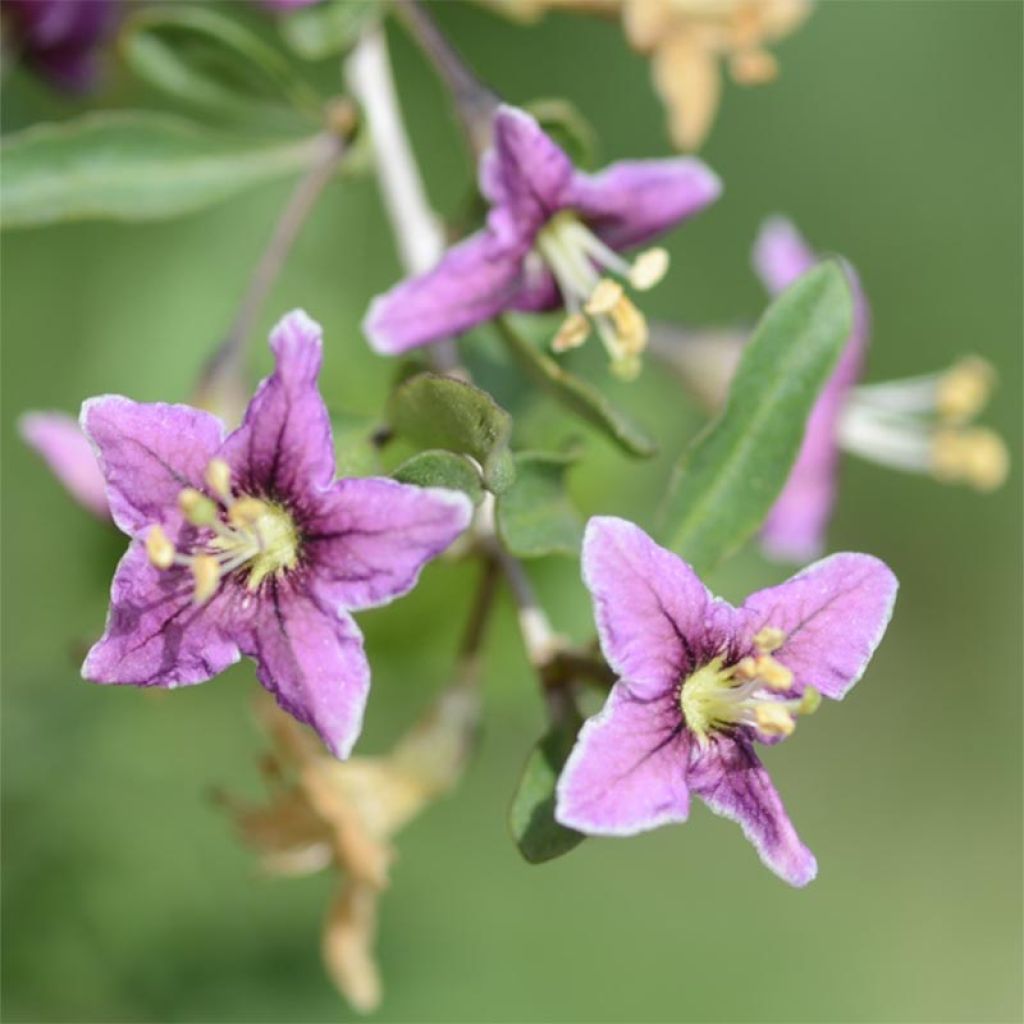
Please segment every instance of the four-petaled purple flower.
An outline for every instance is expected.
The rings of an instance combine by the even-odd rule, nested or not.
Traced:
[[[334,479],[335,462],[329,415],[317,388],[322,349],[320,327],[298,310],[285,317],[270,335],[277,368],[258,388],[238,429],[226,436],[221,421],[209,413],[182,405],[140,404],[119,396],[96,397],[83,405],[82,427],[98,451],[114,520],[133,540],[114,577],[106,632],[88,654],[82,675],[97,682],[169,687],[203,682],[246,655],[256,660],[258,678],[288,713],[315,728],[334,755],[347,757],[359,733],[371,676],[359,630],[348,612],[386,603],[413,587],[425,562],[442,552],[468,524],[472,506],[463,494],[376,478]]]
[[[592,176],[575,170],[567,154],[542,131],[535,118],[518,109],[503,105],[494,116],[493,147],[482,157],[479,187],[492,206],[484,229],[450,249],[431,271],[402,282],[372,303],[363,326],[373,348],[388,355],[454,335],[508,310],[539,311],[564,306],[569,315],[552,343],[557,352],[583,344],[593,323],[608,350],[614,370],[628,379],[639,371],[639,355],[648,341],[646,320],[624,293],[623,282],[641,290],[655,285],[667,270],[668,254],[659,248],[645,250],[630,264],[619,252],[640,246],[711,203],[721,192],[720,180],[700,161],[692,157],[619,162]]]
[[[15,43],[15,51],[39,73],[57,87],[73,92],[80,92],[89,88],[96,78],[98,47],[111,32],[117,5],[110,0],[4,0],[2,11]]]
[[[583,577],[592,594],[603,653],[618,677],[603,711],[584,725],[557,785],[556,819],[589,834],[628,835],[687,818],[691,792],[717,813],[738,821],[769,868],[792,885],[803,886],[816,876],[816,859],[801,843],[753,746],[755,741],[776,742],[793,732],[795,716],[813,711],[823,695],[838,700],[859,680],[889,622],[897,588],[895,576],[881,561],[863,554],[837,554],[813,565],[781,585],[754,593],[739,609],[713,597],[687,563],[656,544],[637,526],[617,518],[594,518],[588,525],[583,548]]]

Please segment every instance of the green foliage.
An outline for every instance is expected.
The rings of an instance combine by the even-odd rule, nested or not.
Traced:
[[[529,102],[525,108],[536,118],[542,129],[564,149],[577,167],[589,168],[595,165],[597,152],[597,138],[593,127],[574,104],[564,98],[544,98]]]
[[[314,118],[319,118],[321,103],[310,89],[297,80],[284,56],[240,23],[210,8],[190,5],[143,7],[127,18],[120,35],[120,49],[128,66],[142,79],[171,96],[215,114],[258,121],[264,131],[270,122],[294,123],[294,114],[281,105],[284,98]]]
[[[554,359],[534,346],[504,318],[499,318],[496,323],[500,336],[520,367],[536,385],[548,393],[565,408],[596,428],[630,456],[649,457],[657,451],[656,443],[621,410],[589,383],[571,374]]]
[[[536,745],[529,755],[509,812],[509,823],[513,837],[522,856],[531,863],[542,863],[568,853],[583,841],[584,835],[557,822],[554,817],[556,782],[573,746],[580,724],[579,717],[571,717],[565,721],[554,724]]]
[[[463,381],[431,373],[422,373],[407,379],[395,389],[388,402],[387,419],[395,433],[422,448],[440,448],[472,456],[481,465],[486,486],[497,495],[507,489],[514,479],[515,465],[508,448],[512,425],[511,416],[486,392]]]
[[[211,132],[174,116],[142,112],[99,112],[59,124],[41,123],[6,138],[0,148],[3,187],[0,191],[0,227],[21,227],[92,218],[139,220],[166,218],[200,209],[254,185],[294,174],[317,158],[319,139],[260,141]]]
[[[400,465],[392,475],[398,481],[424,487],[438,487],[462,491],[477,505],[483,498],[483,490],[479,473],[474,464],[465,456],[442,450],[429,450],[417,454]]]
[[[381,471],[379,446],[373,442],[378,426],[377,421],[366,417],[349,416],[332,413],[331,419],[335,447],[336,469],[338,477],[352,477],[378,475]]]
[[[521,558],[534,558],[553,554],[578,555],[582,538],[583,524],[578,512],[570,500],[565,488],[565,474],[577,457],[576,453],[523,452],[515,454],[516,474],[514,483],[496,502],[496,529],[505,547],[514,555]]]
[[[280,32],[286,43],[297,56],[307,60],[319,60],[345,53],[354,46],[362,32],[370,22],[380,17],[380,4],[370,0],[355,2],[348,0],[335,0],[288,12],[280,21]]]
[[[711,568],[757,530],[783,487],[802,443],[806,421],[847,340],[853,322],[851,293],[841,266],[833,259],[809,271],[771,304],[745,350],[723,411],[682,458],[673,476],[662,514],[669,545],[701,571]]]

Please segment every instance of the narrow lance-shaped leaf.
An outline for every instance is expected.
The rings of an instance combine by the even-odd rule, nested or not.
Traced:
[[[477,505],[483,498],[483,489],[479,472],[473,463],[465,456],[442,450],[430,450],[413,455],[395,470],[392,475],[396,480],[422,487],[438,487],[462,491]]]
[[[508,552],[520,558],[532,558],[555,554],[574,555],[579,552],[583,529],[581,517],[569,498],[565,484],[565,473],[577,457],[576,453],[523,452],[515,454],[516,478],[511,487],[497,499],[495,507],[496,529]]]
[[[59,124],[40,124],[8,137],[0,147],[0,227],[20,227],[91,218],[142,220],[172,217],[205,207],[261,182],[288,177],[315,162],[325,141],[317,137],[270,141],[241,138],[205,130],[188,121],[163,114],[140,112],[99,112]]]
[[[811,409],[839,357],[851,329],[853,299],[840,263],[830,260],[809,271],[770,305],[745,349],[722,413],[694,443],[675,471],[661,515],[668,544],[701,571],[705,571],[735,549],[758,529],[782,488],[797,456]]]
[[[584,835],[557,822],[554,817],[556,783],[567,758],[573,747],[581,721],[578,716],[570,716],[564,721],[553,725],[532,750],[528,758],[509,812],[509,824],[518,849],[525,859],[532,863],[542,863],[568,853],[583,841]]]
[[[499,333],[506,346],[526,374],[541,388],[546,391],[563,406],[599,430],[630,456],[648,457],[656,453],[657,447],[654,441],[621,410],[616,407],[596,388],[565,370],[557,361],[531,344],[504,318],[499,318],[496,322]]]
[[[440,448],[473,456],[482,467],[485,483],[494,493],[502,493],[511,483],[516,471],[508,446],[512,425],[511,416],[484,391],[460,380],[431,373],[423,373],[406,380],[395,389],[388,402],[387,419],[394,432],[422,448]]]

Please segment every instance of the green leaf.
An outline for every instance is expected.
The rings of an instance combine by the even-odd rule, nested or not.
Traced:
[[[565,474],[577,457],[577,453],[558,453],[525,452],[515,454],[516,474],[514,484],[496,500],[496,529],[509,553],[521,558],[532,558],[555,554],[575,555],[579,552],[583,530],[581,517],[565,491]]]
[[[368,24],[381,16],[380,5],[372,0],[357,2],[350,0],[336,0],[336,2],[321,3],[291,12],[280,20],[280,32],[286,43],[296,55],[306,60],[315,61],[345,53],[353,47]]]
[[[379,427],[378,421],[363,417],[332,413],[331,417],[336,459],[336,472],[338,477],[353,477],[377,475],[381,473],[380,450],[374,439]]]
[[[141,8],[126,19],[119,37],[119,46],[127,64],[139,77],[168,94],[215,113],[247,118],[258,117],[264,129],[273,118],[294,117],[282,103],[283,99],[317,119],[322,105],[313,91],[296,77],[285,57],[239,22],[205,6],[178,4]]]
[[[557,361],[531,344],[502,317],[495,321],[504,343],[525,373],[539,386],[566,408],[599,430],[630,456],[649,457],[656,453],[657,447],[654,441],[621,410],[616,407],[596,388],[565,370]]]
[[[392,475],[398,481],[424,487],[438,487],[462,491],[477,505],[483,498],[483,490],[479,473],[474,464],[464,456],[444,450],[429,450],[415,455],[400,465]]]
[[[513,837],[522,856],[531,863],[542,863],[568,853],[583,841],[584,835],[557,822],[554,817],[556,783],[575,741],[581,722],[577,715],[564,722],[554,725],[540,740],[529,755],[509,812],[509,824]]]
[[[843,270],[836,261],[827,261],[804,275],[772,303],[764,315],[742,357],[722,413],[695,442],[675,471],[663,511],[668,544],[701,571],[711,568],[757,530],[782,489],[799,450],[810,411],[836,363],[850,333],[852,322],[852,298]]]
[[[526,110],[535,117],[543,130],[568,153],[574,165],[584,168],[594,167],[597,151],[596,134],[592,126],[573,103],[561,98],[545,98],[532,101],[526,105]]]
[[[512,418],[489,394],[463,381],[431,373],[421,373],[406,380],[392,392],[388,405],[388,421],[395,433],[423,448],[440,448],[473,456],[481,465],[486,486],[496,494],[506,490],[514,478],[515,468],[508,446],[512,425]]]
[[[6,138],[0,148],[0,226],[20,227],[91,218],[138,220],[172,217],[210,205],[254,185],[295,174],[316,160],[323,140],[316,138],[266,142],[209,132],[185,120],[161,114],[140,112],[99,112],[59,124],[39,124]]]

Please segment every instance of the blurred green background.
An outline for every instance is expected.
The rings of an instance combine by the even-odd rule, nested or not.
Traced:
[[[405,831],[383,910],[379,946],[386,987],[382,1021],[1008,1021],[1021,1019],[1021,514],[1019,461],[1006,488],[987,497],[849,462],[831,545],[886,558],[903,582],[895,619],[867,677],[845,704],[828,706],[765,757],[803,838],[819,857],[820,877],[805,891],[792,891],[763,869],[735,826],[695,806],[689,825],[628,840],[595,840],[543,868],[523,863],[506,833],[506,804],[543,715],[505,603],[493,628],[487,661],[486,726],[478,758],[460,789]],[[184,220],[132,227],[98,222],[3,236],[3,671],[3,1010],[6,1021],[333,1021],[350,1015],[323,975],[318,954],[320,922],[333,879],[264,880],[205,795],[215,782],[255,796],[259,738],[247,715],[253,673],[243,665],[213,683],[167,695],[85,685],[76,672],[82,648],[102,627],[110,574],[124,541],[71,504],[12,429],[23,409],[76,407],[102,391],[178,401],[226,324],[289,186],[268,187]],[[843,252],[859,267],[876,316],[869,377],[879,379],[941,366],[968,350],[996,362],[1004,381],[990,413],[1019,460],[1021,323],[1021,5],[972,2],[822,3],[804,28],[780,46],[781,80],[757,91],[728,87],[705,157],[727,183],[722,203],[672,238],[673,274],[650,298],[649,311],[699,324],[753,318],[764,303],[747,258],[758,221],[774,210],[791,214],[817,246]],[[469,5],[446,3],[437,14],[470,60],[511,101],[565,95],[595,123],[604,159],[669,152],[645,63],[626,49],[615,25],[557,15],[524,30]],[[394,281],[398,264],[370,180],[332,184],[265,309],[260,333],[283,311],[301,304],[326,326],[325,390],[333,407],[371,414],[378,409],[394,367],[370,353],[357,328],[368,298]],[[376,677],[362,750],[383,749],[444,682],[470,595],[467,567],[437,564],[407,600],[361,617]],[[696,423],[668,375],[651,370],[634,386],[609,385],[663,440],[666,458],[631,464],[594,437],[572,484],[586,513],[613,512],[647,523],[669,460]],[[440,90],[408,41],[392,34],[404,104],[437,207],[455,213],[471,180]],[[551,559],[532,568],[559,628],[583,638],[590,610],[573,561]],[[20,74],[4,88],[6,128],[74,110]],[[784,575],[750,550],[710,581],[733,600]],[[115,84],[107,102],[133,103],[125,84]]]

